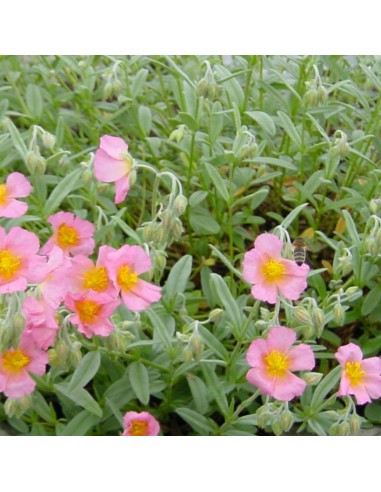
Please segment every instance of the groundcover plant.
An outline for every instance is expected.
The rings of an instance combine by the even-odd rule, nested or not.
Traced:
[[[381,57],[367,56],[1,56],[0,69],[0,420],[11,435],[104,435],[127,436],[214,435],[239,436],[295,434],[354,435],[381,422],[381,218],[380,121]]]

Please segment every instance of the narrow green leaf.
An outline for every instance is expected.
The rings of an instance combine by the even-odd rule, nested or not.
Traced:
[[[175,297],[177,293],[182,293],[184,292],[191,273],[192,265],[192,255],[185,255],[172,267],[163,290],[163,294],[170,299]]]
[[[109,407],[112,413],[122,428],[123,426],[123,416],[122,414],[115,403],[111,399],[107,398],[106,399],[106,403]]]
[[[132,238],[138,245],[142,245],[142,240],[135,231],[131,228],[119,217],[120,213],[119,211],[119,214],[111,217],[111,221],[115,222],[120,228],[127,236]],[[122,210],[125,211],[125,209]]]
[[[276,133],[276,127],[273,120],[267,113],[260,111],[248,111],[244,114],[246,114],[254,120],[260,125],[262,129],[272,137],[274,137]]]
[[[218,274],[212,273],[210,277],[211,279],[211,286],[215,288],[215,293],[220,302],[221,307],[225,309],[227,314],[236,328],[240,327],[242,323],[242,314],[235,300],[225,282]]]
[[[100,418],[85,410],[84,410],[78,414],[70,421],[59,435],[64,436],[85,436],[88,430],[92,427],[98,424],[100,420]]]
[[[147,370],[145,366],[141,363],[136,360],[129,365],[128,370],[129,377],[132,388],[136,396],[143,405],[148,405],[150,397],[149,379]]]
[[[287,169],[294,171],[297,170],[296,166],[287,160],[283,159],[268,157],[255,157],[255,158],[247,160],[248,162],[268,164],[272,166],[279,167]]]
[[[82,407],[92,414],[102,417],[102,409],[92,396],[86,390],[82,388],[78,388],[73,391],[69,390],[69,383],[63,382],[63,383],[54,384],[54,388],[72,401],[76,404]]]
[[[229,354],[224,346],[215,336],[211,331],[202,325],[199,325],[199,332],[201,337],[204,342],[214,353],[216,355],[225,361],[229,360]]]
[[[12,142],[14,146],[23,160],[25,161],[27,156],[28,150],[21,135],[16,127],[11,120],[7,120],[7,128],[10,134]]]
[[[201,367],[205,380],[206,384],[210,390],[222,414],[226,417],[228,413],[229,409],[227,398],[222,385],[213,368],[209,364],[201,363]]]
[[[340,378],[341,370],[341,366],[339,365],[332,370],[327,376],[325,376],[315,389],[311,402],[311,408],[316,411],[323,402],[325,398],[328,394],[337,384]]]
[[[225,266],[238,277],[238,278],[243,279],[242,273],[232,265],[229,259],[219,251],[216,247],[211,244],[209,244],[210,249],[213,251],[213,255],[218,257]]]
[[[100,353],[96,351],[91,351],[93,352],[89,352],[84,356],[79,365],[76,369],[69,384],[69,391],[73,392],[80,388],[83,388],[87,383],[93,379],[98,370],[100,365],[101,359]]]
[[[207,387],[202,379],[192,374],[188,374],[187,380],[193,399],[196,409],[199,413],[204,414],[208,411],[209,405],[209,392]]]
[[[226,93],[227,97],[231,102],[236,104],[241,111],[244,104],[245,95],[241,86],[235,76],[236,74],[231,73],[227,68],[221,65],[215,65],[215,70],[220,80],[223,79],[227,79],[222,82],[222,86],[226,89]]]
[[[139,96],[143,89],[145,83],[149,73],[148,69],[142,68],[134,77],[131,84],[131,95],[134,99]]]
[[[186,422],[191,426],[193,430],[202,436],[206,436],[214,433],[214,427],[210,420],[197,412],[188,408],[183,407],[176,409],[176,413]]]
[[[139,121],[140,127],[145,136],[149,135],[152,128],[152,117],[151,110],[146,106],[140,106],[138,112]]]
[[[302,145],[302,141],[300,136],[296,128],[291,120],[287,114],[281,111],[278,111],[278,116],[280,125],[282,126],[290,138],[292,142],[296,145],[298,149],[300,149]]]
[[[230,198],[229,197],[229,193],[225,184],[225,183],[220,174],[213,166],[208,163],[205,163],[205,167],[209,176],[213,182],[213,183],[218,194],[223,198],[226,203],[229,203]]]
[[[361,309],[361,313],[363,316],[367,316],[375,310],[379,308],[381,299],[381,285],[377,285],[371,289],[366,295],[364,298]]]
[[[42,395],[38,391],[34,391],[32,395],[32,407],[35,412],[44,420],[49,423],[54,424],[56,421],[56,417],[54,409],[50,407]]]
[[[308,203],[303,203],[291,211],[287,216],[282,222],[281,225],[286,229],[289,227],[299,214],[305,207],[309,205]]]
[[[268,187],[264,187],[254,193],[251,194],[243,197],[234,202],[233,207],[237,207],[237,206],[245,203],[251,200],[250,206],[252,210],[254,210],[267,198],[270,188]]]
[[[148,308],[150,309],[145,310],[145,314],[147,315],[150,320],[155,333],[161,342],[167,349],[171,349],[171,337],[170,332],[159,316],[157,314],[152,308]]]
[[[219,233],[221,229],[220,225],[210,214],[210,212],[202,207],[195,207],[191,209],[189,218],[192,229],[198,234],[203,235],[214,235]]]
[[[347,210],[343,209],[342,212],[342,216],[343,214],[346,223],[346,227],[352,243],[357,246],[361,245],[360,244],[360,240],[356,227],[355,223],[352,217]]]
[[[51,193],[45,205],[44,210],[44,214],[46,217],[52,215],[59,207],[65,198],[72,192],[77,189],[81,188],[83,185],[81,178],[82,172],[82,168],[77,168],[70,173],[66,176],[60,182],[54,189]]]
[[[36,85],[32,84],[28,84],[26,91],[26,104],[31,115],[34,119],[38,121],[41,117],[43,113],[43,100],[40,88]]]

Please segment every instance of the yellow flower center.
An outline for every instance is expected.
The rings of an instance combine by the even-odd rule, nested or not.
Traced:
[[[90,299],[83,299],[85,300],[76,301],[75,304],[80,319],[82,323],[90,324],[94,322],[99,314],[101,310],[102,306]]]
[[[122,265],[124,266],[119,267],[117,275],[117,282],[119,286],[120,286],[122,290],[127,291],[133,288],[136,284],[138,280],[138,277],[136,273],[131,271],[130,267],[126,265]]]
[[[363,382],[363,377],[364,377],[366,373],[361,367],[361,363],[359,362],[346,362],[345,367],[346,374],[349,380],[350,380],[351,386],[357,386]]]
[[[26,366],[30,363],[30,358],[20,350],[18,349],[16,350],[10,350],[3,354],[3,366],[6,371],[11,372],[15,374],[19,373],[22,368]]]
[[[273,259],[269,259],[262,267],[261,272],[264,276],[267,282],[271,282],[269,283],[275,282],[281,280],[286,270],[285,265]]]
[[[288,369],[289,363],[288,357],[285,353],[275,350],[274,350],[264,357],[264,360],[268,374],[272,377],[280,377],[280,378],[284,377]]]
[[[63,249],[70,247],[75,246],[79,244],[79,237],[77,231],[73,227],[63,224],[59,226],[57,234],[57,245]]]
[[[135,421],[132,421],[131,426],[129,431],[130,435],[135,436],[147,436],[148,424],[149,423],[141,421],[137,420],[133,420]]]
[[[0,206],[5,206],[8,200],[8,195],[7,191],[6,186],[5,184],[0,184]]]
[[[14,255],[8,250],[2,250],[0,253],[0,275],[3,279],[8,281],[12,279],[20,268],[21,266],[21,258]]]
[[[85,273],[84,282],[84,288],[93,290],[98,292],[102,292],[107,289],[109,281],[106,268],[102,266],[100,267],[93,267]]]

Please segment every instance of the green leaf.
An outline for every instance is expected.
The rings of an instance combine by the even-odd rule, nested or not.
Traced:
[[[143,88],[149,73],[148,69],[142,68],[134,77],[131,84],[131,95],[134,99],[139,96]]]
[[[224,346],[215,336],[209,329],[202,325],[199,325],[198,329],[201,337],[204,342],[214,353],[216,355],[226,362],[229,358],[229,354]]]
[[[84,410],[78,414],[70,421],[59,435],[64,436],[84,436],[88,431],[92,427],[98,424],[100,420],[100,418]]]
[[[226,203],[229,203],[230,198],[229,197],[229,193],[225,184],[225,183],[220,174],[213,166],[208,163],[205,163],[205,167],[207,172],[213,183],[218,194],[223,198]]]
[[[132,238],[139,245],[143,244],[141,239],[136,232],[125,223],[120,217],[120,215],[122,215],[126,209],[124,207],[118,214],[111,217],[111,221],[115,222],[120,228],[127,236]]]
[[[163,322],[156,312],[152,308],[148,308],[150,309],[145,310],[145,314],[147,315],[150,320],[155,333],[161,342],[165,346],[167,350],[171,348],[171,334],[167,327]]]
[[[182,407],[176,409],[176,413],[186,422],[192,427],[192,429],[202,436],[206,436],[214,433],[215,429],[213,425],[210,420],[197,412],[188,408]]]
[[[63,383],[54,384],[54,388],[75,403],[85,409],[89,412],[102,418],[102,410],[98,403],[94,399],[85,389],[78,388],[73,391],[69,390],[69,383],[63,382]]]
[[[44,216],[47,217],[53,214],[59,207],[65,198],[72,192],[77,189],[81,188],[83,185],[81,178],[82,172],[82,168],[77,168],[70,173],[62,179],[58,185],[54,188],[45,204],[44,211]]]
[[[372,402],[365,407],[365,417],[372,422],[379,424],[381,424],[381,404],[376,402]]]
[[[28,84],[26,91],[26,104],[31,115],[34,119],[38,121],[41,117],[43,113],[43,100],[40,88],[36,85],[32,84]]]
[[[132,388],[136,396],[143,405],[148,405],[150,397],[149,379],[147,370],[145,366],[141,363],[136,360],[129,365],[128,370],[129,377]]]
[[[152,128],[152,117],[151,110],[146,106],[140,106],[138,111],[138,115],[140,127],[144,135],[147,136],[149,135]]]
[[[209,388],[223,416],[227,416],[229,409],[227,398],[220,380],[217,376],[213,368],[208,364],[204,363],[200,363],[207,387]]]
[[[286,229],[290,226],[295,219],[304,208],[310,204],[307,203],[303,203],[291,211],[287,216],[282,222],[281,225]]]
[[[352,217],[347,210],[344,209],[341,211],[346,223],[346,227],[352,243],[357,246],[361,245],[360,244],[360,240],[356,227],[355,223]]]
[[[49,423],[55,424],[56,418],[55,412],[53,407],[50,407],[42,395],[38,391],[34,391],[32,395],[32,407],[35,412],[44,420]]]
[[[260,111],[247,111],[246,114],[257,122],[262,128],[262,129],[272,137],[274,137],[276,133],[276,127],[273,120],[267,113]]]
[[[214,246],[210,243],[209,246],[212,251],[214,256],[217,256],[226,267],[239,278],[243,279],[242,273],[232,265],[229,259]]]
[[[10,134],[12,142],[15,148],[24,161],[26,160],[26,155],[27,157],[28,150],[21,135],[16,127],[11,120],[7,120],[7,128]]]
[[[69,384],[69,392],[74,392],[78,389],[82,388],[90,381],[91,381],[96,374],[99,368],[101,360],[101,356],[99,352],[93,351],[89,352],[84,356],[79,365],[76,369]]]
[[[106,403],[109,407],[112,413],[120,425],[122,428],[123,426],[123,416],[116,404],[113,401],[113,400],[106,398]]]
[[[197,131],[199,127],[198,123],[194,117],[190,114],[185,112],[179,112],[179,117],[182,123],[186,125],[191,131],[195,132]]]
[[[240,84],[233,74],[226,68],[220,65],[216,65],[214,67],[219,79],[222,81],[221,83],[226,90],[227,97],[231,102],[236,104],[241,111],[244,104],[245,96],[242,88]],[[226,80],[221,80],[223,79],[228,79]]]
[[[325,398],[328,394],[338,383],[340,378],[341,372],[341,366],[339,365],[332,370],[327,376],[325,376],[315,389],[313,396],[311,400],[311,408],[316,411],[323,402]]]
[[[250,206],[252,210],[254,210],[259,207],[263,201],[267,198],[270,188],[268,187],[264,187],[253,193],[251,194],[243,197],[234,202],[233,207],[236,207],[251,200]]]
[[[190,216],[189,218],[192,229],[198,234],[203,235],[211,235],[218,234],[221,228],[217,221],[213,218],[207,210],[201,207],[194,207],[190,212]]]
[[[225,310],[228,316],[236,328],[240,328],[242,324],[242,314],[239,307],[236,302],[224,280],[218,274],[212,273],[210,277],[211,281],[211,286],[214,287],[215,293],[220,302],[220,304]]]
[[[209,405],[209,392],[203,380],[193,374],[188,374],[187,380],[193,399],[196,409],[199,413],[204,414],[208,411]]]
[[[297,170],[296,166],[287,160],[283,159],[268,157],[256,157],[247,161],[251,162],[256,163],[262,164],[261,163],[283,168],[295,171]]]
[[[175,297],[177,293],[182,293],[184,292],[191,273],[192,267],[192,255],[185,255],[172,267],[163,290],[163,294],[170,299]]]
[[[361,315],[366,316],[373,312],[374,310],[378,308],[380,303],[381,297],[381,286],[377,285],[371,289],[366,295],[364,298],[363,303],[361,309]]]
[[[292,121],[291,120],[288,115],[281,111],[278,111],[278,116],[280,125],[282,126],[288,135],[291,141],[296,145],[298,149],[300,149],[302,145],[302,141],[300,136]]]

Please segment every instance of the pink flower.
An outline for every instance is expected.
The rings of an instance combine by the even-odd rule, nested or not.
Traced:
[[[45,350],[54,343],[59,327],[57,322],[55,309],[43,300],[37,300],[34,296],[25,297],[21,310],[25,318],[26,322],[25,330],[30,333],[31,337],[38,348]]]
[[[143,412],[139,413],[132,411],[125,413],[123,420],[124,429],[123,436],[157,436],[160,431],[160,427],[159,423],[151,414],[147,412]]]
[[[254,243],[254,249],[249,250],[244,256],[243,267],[243,278],[249,283],[254,284],[251,291],[253,298],[275,304],[279,294],[290,300],[298,300],[301,294],[307,287],[307,275],[310,268],[305,264],[299,266],[293,261],[285,259],[281,257],[281,251],[283,246],[282,242],[279,238],[272,234],[265,233],[258,236]]]
[[[281,326],[276,326],[270,330],[267,339],[258,339],[253,341],[250,346],[246,355],[246,360],[252,368],[248,372],[246,377],[249,382],[259,388],[261,392],[282,401],[289,401],[303,393],[307,383],[295,375],[290,371],[310,370],[314,367],[315,363],[313,352],[310,346],[303,343],[291,348],[296,339],[296,334],[292,329]]]
[[[30,375],[30,373],[41,376],[45,373],[48,362],[48,354],[34,345],[31,334],[27,332],[23,332],[19,345],[17,349],[12,348],[0,355],[0,389],[7,397],[14,398],[19,398],[33,392],[36,384]]]
[[[70,322],[78,327],[78,331],[83,334],[90,339],[93,335],[108,336],[114,330],[114,326],[108,318],[115,310],[119,306],[120,301],[107,295],[89,291],[85,294],[81,294],[67,293],[64,303],[74,314],[70,316]]]
[[[76,255],[80,254],[85,255],[89,255],[93,253],[95,246],[93,236],[95,229],[94,225],[88,221],[84,220],[70,212],[65,212],[61,211],[48,218],[48,222],[53,226],[54,232],[52,236],[41,250],[41,254],[47,254],[56,246],[60,247],[66,255]]]
[[[131,157],[128,153],[128,145],[122,138],[105,135],[100,138],[100,148],[95,152],[94,163],[94,170],[97,180],[104,182],[115,182],[115,203],[118,204],[124,200],[130,188],[130,173],[133,164]]]
[[[0,217],[15,218],[19,217],[25,214],[29,206],[24,202],[16,200],[16,198],[23,197],[27,197],[31,191],[31,185],[24,175],[18,172],[13,172],[8,176],[5,184],[0,184]]]
[[[46,263],[46,259],[36,254],[39,249],[39,238],[33,233],[25,230],[20,227],[12,227],[7,235],[1,226],[0,229],[0,294],[26,290],[28,282],[38,282],[40,269]]]
[[[352,343],[350,343],[339,348],[335,355],[342,368],[340,387],[338,392],[338,396],[350,395],[355,395],[357,403],[360,405],[371,401],[371,399],[377,399],[381,397],[381,359],[378,357],[372,357],[367,359],[363,359],[363,355],[360,347]]]
[[[140,311],[146,309],[151,303],[156,302],[161,299],[161,288],[139,278],[138,275],[148,271],[151,267],[151,259],[141,246],[135,246],[125,245],[118,250],[112,251],[107,255],[107,259],[110,277],[118,291],[120,291],[123,302],[131,311]]]
[[[107,267],[107,256],[110,251],[115,251],[114,249],[108,246],[100,246],[98,257],[96,264],[85,256],[78,255],[71,259],[71,266],[67,272],[67,279],[71,292],[82,293],[91,290],[99,293],[103,293],[115,298],[118,294],[117,290],[110,279]]]

